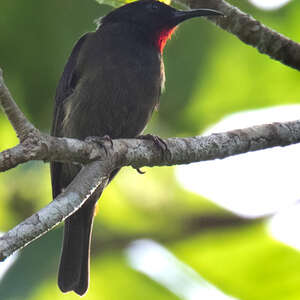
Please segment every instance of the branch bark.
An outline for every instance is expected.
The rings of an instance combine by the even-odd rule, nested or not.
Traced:
[[[223,0],[181,0],[191,8],[209,8],[218,10],[224,13],[225,17],[221,18],[211,17],[206,17],[211,21],[218,26],[228,32],[233,34],[245,43],[254,47],[261,53],[266,54],[275,60],[279,61],[284,64],[295,69],[300,70],[300,44],[295,42],[281,34],[269,28],[249,15],[245,13]]]
[[[27,141],[18,145],[13,148],[0,152],[0,171],[5,171],[25,162],[32,160],[54,161],[67,162],[74,162],[84,164],[98,160],[103,162],[108,160],[114,169],[125,166],[132,166],[135,168],[159,166],[164,166],[177,165],[216,159],[222,159],[230,156],[269,148],[277,146],[285,146],[294,144],[300,142],[300,120],[295,121],[259,125],[247,128],[234,130],[221,133],[215,133],[208,136],[198,136],[186,138],[173,138],[163,139],[169,149],[163,155],[161,151],[155,144],[150,141],[139,139],[123,139],[113,140],[113,146],[111,149],[109,141],[107,146],[108,152],[106,152],[95,144],[74,139],[53,137],[45,134],[40,136],[40,140],[36,141],[34,146]]]

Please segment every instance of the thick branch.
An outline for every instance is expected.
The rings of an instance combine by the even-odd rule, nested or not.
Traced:
[[[169,150],[163,156],[160,150],[150,141],[138,139],[121,139],[113,141],[113,149],[107,144],[108,154],[101,148],[95,144],[73,139],[63,138],[58,138],[46,135],[40,136],[40,140],[35,140],[31,144],[29,139],[13,148],[3,151],[0,155],[0,171],[4,171],[14,167],[21,163],[32,160],[36,160],[87,163],[96,160],[108,160],[116,168],[130,165],[136,168],[147,166],[161,166],[182,164],[223,158],[238,154],[265,149],[277,146],[284,146],[294,144],[300,142],[300,120],[297,121],[260,125],[238,130],[234,130],[222,133],[217,133],[207,136],[201,136],[186,138],[170,138],[164,140]]]
[[[300,142],[300,120],[292,122],[276,123],[255,126],[243,129],[234,130],[222,133],[217,133],[207,136],[198,136],[190,138],[170,138],[165,140],[171,155],[162,156],[154,145],[137,140],[119,140],[126,147],[126,151],[120,148],[120,153],[125,152],[123,157],[118,156],[120,162],[119,166],[130,165],[139,168],[145,166],[160,166],[186,164],[197,162],[217,159],[221,159],[235,155],[269,148],[277,146],[286,146]]]
[[[50,136],[46,134],[40,134],[36,135],[32,135],[23,142],[12,148],[6,150],[0,153],[0,172],[2,172],[15,167],[20,164],[26,162],[33,160],[53,161],[68,162],[75,162],[84,164],[95,160],[105,156],[105,151],[94,144],[84,142],[84,141],[67,138],[59,138]]]
[[[261,53],[266,54],[273,59],[277,60],[286,65],[296,69],[300,71],[300,44],[295,42],[281,34],[280,34],[264,25],[249,15],[245,13],[223,0],[181,0],[186,3],[192,8],[210,8],[222,11],[226,16],[222,18],[210,17],[208,19],[223,29],[235,35],[242,41],[258,49]]]

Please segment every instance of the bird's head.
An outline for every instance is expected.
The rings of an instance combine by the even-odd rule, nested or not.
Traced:
[[[223,15],[221,12],[209,9],[197,9],[185,11],[178,10],[157,0],[140,0],[125,5],[119,8],[114,10],[100,20],[102,25],[109,23],[130,23],[142,29],[153,41],[156,45],[161,53],[167,41],[171,36],[178,24],[188,19],[196,17],[218,15]]]

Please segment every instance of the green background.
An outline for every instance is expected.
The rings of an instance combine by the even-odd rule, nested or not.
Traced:
[[[207,199],[186,190],[175,180],[174,167],[144,168],[146,175],[140,175],[131,168],[124,168],[108,188],[99,202],[99,211],[94,224],[91,264],[91,284],[85,299],[180,299],[164,287],[131,268],[123,252],[131,241],[140,238],[152,238],[166,247],[179,259],[191,267],[207,280],[225,293],[244,300],[289,299],[300,299],[300,253],[274,240],[269,236],[264,221],[242,219],[220,208]],[[161,99],[160,111],[153,116],[147,131],[164,137],[196,135],[225,116],[233,112],[281,104],[298,103],[300,99],[300,73],[274,61],[203,19],[187,21],[179,28],[165,50],[166,90]],[[29,0],[23,1],[1,0],[0,11],[0,65],[4,72],[6,82],[18,104],[32,122],[43,131],[48,132],[51,124],[53,101],[56,86],[66,61],[76,40],[84,33],[95,29],[94,20],[112,9],[108,6],[100,5],[94,1],[65,0],[39,1]],[[29,299],[77,299],[76,295],[71,293],[63,295],[57,288],[56,280],[61,242],[62,227],[60,226],[33,243],[21,252],[19,258],[0,283],[0,299],[10,300]],[[31,162],[0,175],[0,231],[8,230],[51,201],[49,165],[39,162]],[[253,15],[265,24],[295,40],[299,39],[299,20],[300,2],[294,1],[278,10],[270,12],[258,10],[246,1],[231,1],[245,11]],[[16,136],[5,116],[0,113],[0,151],[17,144]]]

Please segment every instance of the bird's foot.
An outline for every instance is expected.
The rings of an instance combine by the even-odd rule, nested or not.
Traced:
[[[167,158],[166,157],[168,153],[171,157],[171,153],[170,150],[169,150],[167,145],[164,140],[157,136],[149,134],[145,134],[147,135],[141,135],[136,138],[142,139],[149,140],[153,141],[156,146],[161,150],[163,157],[163,158]]]
[[[147,172],[143,171],[139,168],[135,168],[135,169],[138,173],[143,175],[144,174]]]
[[[108,143],[109,141],[111,149],[113,149],[113,142],[110,136],[106,135],[102,136],[104,137],[95,136],[91,136],[86,138],[85,141],[86,142],[90,143],[94,143],[103,148],[107,156],[108,152],[106,143]]]

